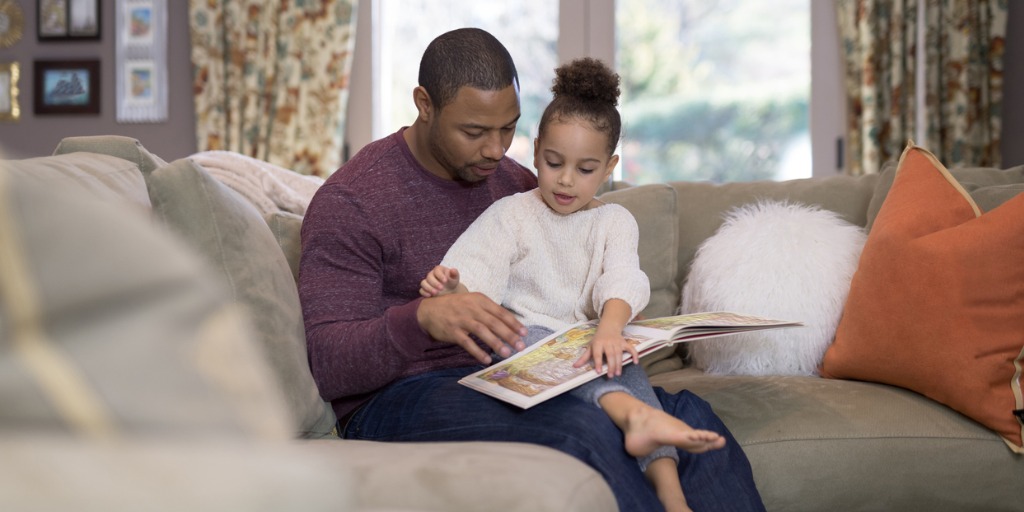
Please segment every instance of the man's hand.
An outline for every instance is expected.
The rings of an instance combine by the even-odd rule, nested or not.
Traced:
[[[424,297],[431,297],[449,294],[458,291],[458,287],[460,282],[458,269],[437,265],[428,274],[420,283],[420,295]]]
[[[491,364],[491,357],[469,336],[472,335],[482,341],[496,353],[504,357],[511,355],[511,347],[518,351],[526,347],[521,338],[526,335],[526,330],[513,314],[481,293],[472,292],[451,294],[423,299],[417,311],[417,319],[421,328],[436,340],[460,346],[483,364]]]

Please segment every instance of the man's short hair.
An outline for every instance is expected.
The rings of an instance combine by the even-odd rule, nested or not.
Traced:
[[[433,40],[425,50],[421,60],[418,79],[419,83],[428,93],[435,108],[440,109],[453,101],[460,87],[467,86],[486,91],[497,91],[514,84],[518,87],[518,78],[516,68],[512,58],[505,47],[490,33],[478,28],[461,28],[444,33]]]

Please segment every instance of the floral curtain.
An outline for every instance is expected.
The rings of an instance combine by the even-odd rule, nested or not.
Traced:
[[[1007,20],[1008,0],[926,0],[925,14],[928,28],[926,35],[926,61],[927,147],[948,166],[999,166],[1001,162],[1000,146],[1003,59]]]
[[[306,174],[324,176],[334,171],[341,163],[347,91],[355,36],[355,12],[358,0],[190,0],[190,19],[198,150],[230,150]]]
[[[836,5],[841,44],[841,49],[845,54],[847,125],[846,149],[848,174],[857,175],[878,172],[884,162],[900,155],[908,139],[912,138],[915,128],[915,65],[917,22],[917,0],[839,0]]]
[[[1000,162],[1000,143],[1003,59],[1007,14],[1007,0],[837,0],[837,20],[846,62],[847,120],[847,173],[855,175],[878,172],[882,164],[899,156],[908,139],[914,138],[917,129],[916,70],[919,65],[924,67],[924,141],[919,141],[949,166],[998,166]],[[917,36],[920,30],[924,37],[923,62],[918,62]],[[918,28],[918,4],[924,9],[924,24]]]

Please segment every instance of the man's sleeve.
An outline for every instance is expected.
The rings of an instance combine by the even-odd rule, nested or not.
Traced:
[[[369,393],[381,388],[400,376],[408,363],[433,343],[417,324],[416,313],[420,300],[385,309],[383,305],[383,242],[379,235],[380,219],[371,219],[353,196],[336,186],[320,190],[307,210],[302,229],[302,255],[300,265],[299,289],[305,324],[308,354],[313,377],[326,400]]]

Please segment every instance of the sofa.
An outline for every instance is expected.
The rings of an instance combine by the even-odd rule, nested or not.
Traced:
[[[49,157],[2,161],[0,185],[0,505],[3,510],[109,509],[184,510],[469,510],[597,511],[617,509],[609,489],[597,473],[574,459],[544,447],[511,443],[386,444],[337,439],[331,407],[321,400],[308,370],[296,288],[300,215],[283,211],[263,215],[190,158],[167,162],[126,136],[64,138]],[[653,384],[674,392],[688,388],[709,402],[745,449],[767,510],[1024,510],[1024,456],[1012,453],[998,435],[950,408],[911,391],[883,384],[807,376],[710,376],[688,365],[685,346],[653,353],[642,362]],[[640,261],[653,286],[646,317],[674,315],[694,255],[732,207],[765,198],[801,202],[832,211],[855,225],[867,227],[893,178],[891,165],[878,174],[753,183],[676,183],[637,186],[615,183],[600,198],[627,207],[640,226]],[[954,173],[971,192],[1001,188],[995,203],[1024,185],[1024,168],[959,170]]]

